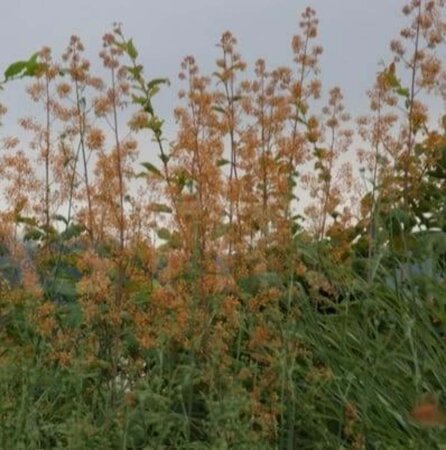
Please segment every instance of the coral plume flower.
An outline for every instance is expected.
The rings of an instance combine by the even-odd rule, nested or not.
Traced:
[[[412,421],[417,424],[424,427],[442,427],[446,426],[446,414],[443,410],[439,405],[437,401],[433,399],[425,399],[420,402],[410,411],[409,415]]]

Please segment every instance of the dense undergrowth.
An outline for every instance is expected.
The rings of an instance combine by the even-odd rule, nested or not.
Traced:
[[[236,49],[236,40],[228,31],[221,36],[215,73],[202,76],[194,58],[186,56],[181,65],[181,106],[173,111],[178,130],[170,140],[163,135],[163,120],[156,113],[152,99],[168,81],[164,78],[146,79],[134,44],[118,26],[104,36],[100,57],[106,74],[103,79],[91,74],[80,39],[73,36],[61,60],[55,60],[49,48],[7,67],[2,88],[29,78],[26,90],[37,112],[34,117],[19,119],[26,138],[3,136],[0,157],[2,204],[0,220],[0,447],[7,449],[439,449],[446,448],[446,385],[445,321],[446,317],[446,119],[430,115],[428,105],[433,96],[446,100],[444,0],[411,0],[403,9],[408,25],[391,44],[393,58],[378,74],[369,94],[370,113],[353,121],[346,112],[340,88],[332,88],[321,111],[316,107],[322,94],[319,71],[318,19],[310,7],[302,13],[299,32],[292,40],[293,67],[268,68],[264,60],[257,61],[251,74]],[[145,163],[148,148],[159,156]]]

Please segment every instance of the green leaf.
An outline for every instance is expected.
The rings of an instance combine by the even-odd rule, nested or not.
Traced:
[[[214,106],[212,109],[217,112],[224,114],[226,114],[226,113],[225,109],[219,106]]]
[[[162,132],[161,128],[163,124],[163,121],[158,118],[159,117],[153,116],[149,121],[147,125],[148,128],[151,129],[156,136],[161,136]],[[153,115],[153,111],[151,114]]]
[[[9,66],[5,71],[4,73],[5,81],[7,81],[17,76],[25,71],[27,65],[27,61],[17,61]]]
[[[134,79],[139,79],[141,76],[143,70],[143,66],[141,65],[139,65],[134,67],[126,66],[126,68],[127,72],[131,74]]]
[[[164,153],[161,153],[159,156],[161,160],[164,164],[167,164],[169,162],[170,158],[170,156]]]
[[[394,73],[388,73],[387,76],[387,80],[390,86],[394,88],[401,88],[401,85],[399,80]]]
[[[124,52],[127,52],[127,43],[125,42],[116,42],[115,40],[115,45]]]
[[[135,47],[132,39],[129,39],[127,43],[127,53],[131,59],[135,60],[138,56],[138,52]]]
[[[315,147],[313,153],[316,158],[321,159],[325,158],[327,153],[328,152],[324,149],[319,147]]]
[[[170,240],[172,235],[171,235],[170,231],[166,228],[161,228],[157,230],[157,234],[160,239],[166,240]]]
[[[132,94],[132,101],[133,103],[138,104],[144,107],[145,106],[147,101],[146,97],[142,96],[137,96]]]
[[[154,115],[154,111],[150,101],[150,99],[145,99],[143,105],[143,107],[144,111],[153,116]],[[153,128],[153,124],[152,124],[149,127]]]
[[[68,225],[68,221],[64,216],[60,215],[55,215],[53,216],[54,220],[55,220],[64,222],[67,226]]]
[[[171,213],[172,211],[172,209],[168,206],[164,204],[156,203],[151,203],[149,207],[150,210],[154,212],[167,213]]]
[[[26,217],[18,215],[15,220],[17,224],[18,223],[21,223],[32,226],[37,226],[37,220],[34,218],[30,217]]]
[[[189,174],[186,170],[182,169],[173,179],[173,180],[180,190],[180,192],[182,191],[184,187],[190,179],[190,175]]]
[[[400,96],[407,98],[409,98],[410,94],[410,92],[408,88],[404,88],[400,87],[397,90],[396,88],[396,93]]]
[[[39,68],[43,66],[37,62],[39,54],[40,53],[36,52],[26,61],[21,60],[11,64],[4,72],[5,81],[16,78],[20,78],[26,76],[34,76]]]
[[[43,236],[43,232],[36,228],[34,228],[29,230],[24,234],[24,240],[27,241],[36,241],[40,240]]]
[[[38,53],[36,53],[32,55],[32,56],[28,61],[26,65],[26,69],[24,75],[22,76],[29,76],[31,77],[36,75],[38,69],[42,69],[42,68],[46,67],[46,65],[42,63],[37,63]]]
[[[157,176],[158,177],[162,178],[162,175],[159,169],[151,163],[149,162],[143,162],[141,165],[148,171]]]
[[[147,87],[149,91],[158,86],[163,84],[170,85],[170,82],[168,78],[157,78],[153,79],[147,83]]]
[[[220,167],[228,164],[231,162],[228,160],[223,158],[218,160],[217,161],[217,166]]]
[[[76,224],[72,223],[74,224],[69,225],[60,235],[63,240],[69,240],[73,238],[79,237],[81,234],[85,229],[86,228],[82,225],[80,224]]]

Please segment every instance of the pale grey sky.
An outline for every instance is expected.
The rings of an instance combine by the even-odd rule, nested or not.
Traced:
[[[13,61],[27,57],[44,45],[51,47],[57,55],[62,52],[72,34],[77,34],[82,38],[90,57],[95,58],[101,46],[101,35],[110,29],[114,21],[122,22],[127,37],[133,37],[149,77],[167,76],[174,82],[172,87],[163,90],[156,101],[158,112],[165,117],[171,116],[171,111],[176,102],[177,75],[181,59],[190,53],[196,57],[203,72],[211,72],[218,53],[215,45],[223,31],[232,30],[239,42],[239,50],[249,64],[259,57],[265,58],[270,66],[291,63],[290,41],[297,28],[300,14],[306,6],[311,6],[318,12],[320,23],[319,41],[325,50],[322,60],[322,76],[325,92],[335,84],[340,85],[344,92],[348,109],[354,114],[367,111],[366,90],[371,86],[380,59],[389,57],[388,42],[396,36],[403,22],[400,11],[404,0],[153,0],[0,0],[1,7],[0,22],[3,37],[0,44],[0,73]],[[8,134],[8,128],[26,108],[26,99],[22,93],[22,82],[8,86],[6,92],[0,93],[0,100],[5,102],[11,113],[4,121],[3,133]]]

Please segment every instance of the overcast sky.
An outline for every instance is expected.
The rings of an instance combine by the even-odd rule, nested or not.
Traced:
[[[371,85],[380,60],[389,57],[388,44],[390,39],[396,36],[403,23],[401,13],[402,0],[159,0],[16,0],[12,1],[0,0],[2,4],[0,22],[3,37],[0,46],[0,67],[1,73],[12,62],[29,56],[44,45],[50,46],[57,55],[62,52],[72,34],[77,34],[82,38],[90,57],[94,58],[101,46],[101,37],[115,21],[121,22],[126,35],[133,38],[149,77],[166,76],[174,82],[173,86],[159,95],[156,106],[161,115],[168,116],[176,101],[177,75],[181,59],[190,53],[196,57],[203,72],[211,72],[219,51],[215,46],[222,32],[229,29],[238,38],[240,51],[247,62],[252,63],[259,57],[265,58],[270,67],[291,62],[290,41],[298,26],[299,16],[306,6],[311,6],[318,12],[320,23],[319,41],[325,50],[322,60],[322,76],[325,92],[334,85],[340,85],[344,91],[348,108],[353,114],[364,112],[367,107],[366,91]],[[6,103],[11,113],[5,120],[2,132],[8,134],[8,128],[26,108],[26,98],[20,94],[20,83],[16,83],[0,94],[0,100]]]

